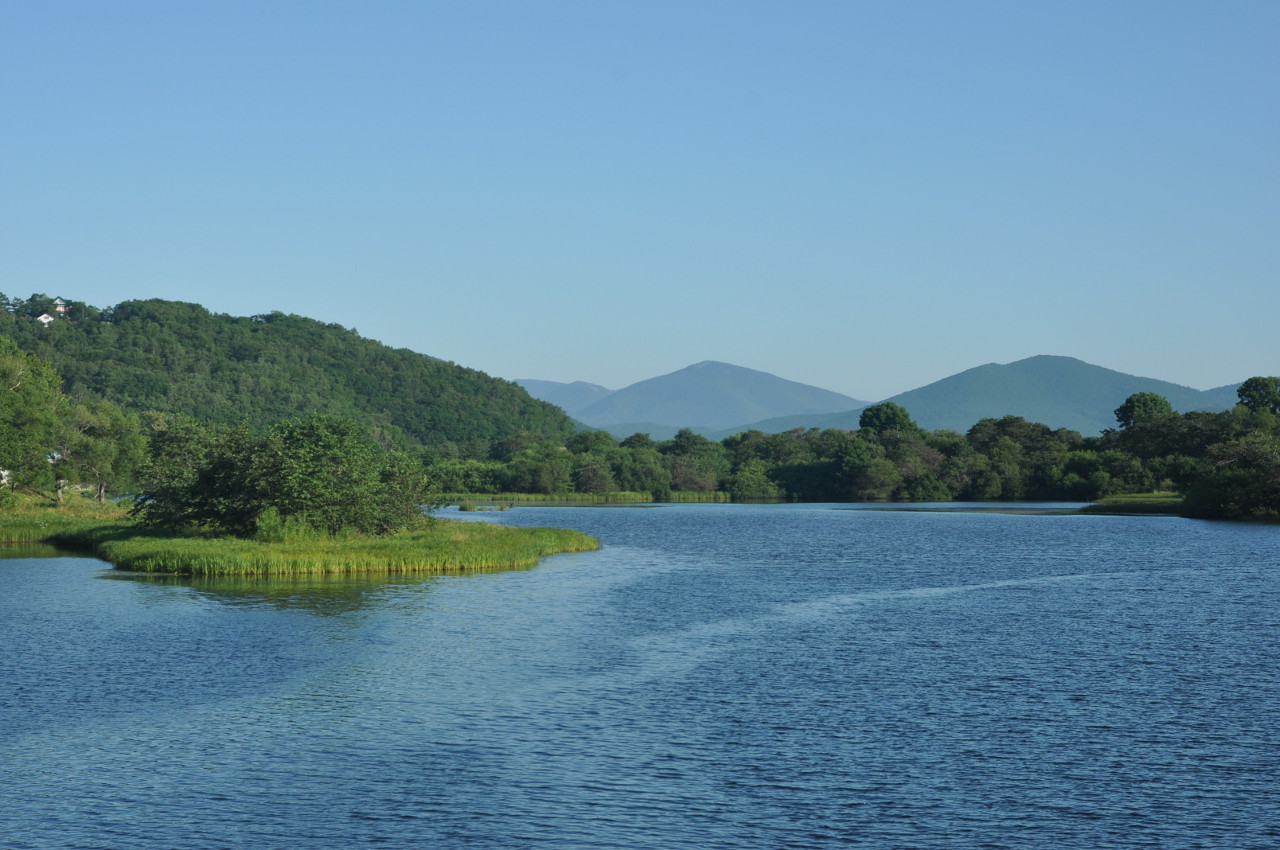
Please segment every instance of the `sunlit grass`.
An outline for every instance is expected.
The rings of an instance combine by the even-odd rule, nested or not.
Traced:
[[[0,504],[0,540],[9,543],[33,543],[45,541],[54,534],[92,528],[105,522],[126,520],[127,508],[111,503],[100,505],[93,500],[76,494],[68,495],[60,505],[53,497],[35,493],[6,491]]]
[[[520,528],[426,519],[409,531],[382,537],[353,535],[288,537],[271,542],[226,537],[212,538],[145,529],[128,520],[121,509],[98,517],[35,509],[0,513],[0,540],[18,543],[46,542],[91,552],[122,570],[194,576],[234,575],[251,576],[394,574],[449,574],[496,571],[531,567],[548,554],[598,550],[599,540],[576,531],[547,528]]]
[[[1097,502],[1083,508],[1081,512],[1095,514],[1179,514],[1184,499],[1180,494],[1163,492],[1137,494],[1123,494],[1104,497]]]
[[[546,528],[512,528],[479,523],[437,521],[417,530],[387,536],[270,543],[234,538],[187,538],[124,534],[119,526],[104,525],[93,531],[58,536],[55,542],[85,546],[123,570],[202,576],[223,575],[362,574],[448,574],[496,571],[534,566],[543,556],[564,552],[587,551],[599,548],[599,540],[574,531]]]

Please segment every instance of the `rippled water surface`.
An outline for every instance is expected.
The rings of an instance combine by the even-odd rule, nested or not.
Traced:
[[[691,506],[515,509],[480,521],[579,528],[603,538],[602,551],[552,557],[534,570],[468,577],[347,581],[166,583],[121,577],[97,561],[9,549],[0,563],[0,846],[7,848],[433,847],[492,848],[1101,848],[1278,848],[1280,832],[1280,528],[1171,519],[888,512],[833,506]]]

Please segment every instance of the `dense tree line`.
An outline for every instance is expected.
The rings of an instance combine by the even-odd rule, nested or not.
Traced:
[[[462,493],[574,493],[643,492],[661,501],[675,491],[721,491],[738,500],[844,501],[1092,501],[1107,495],[1158,491],[1185,492],[1188,513],[1209,517],[1280,517],[1280,391],[1277,378],[1253,378],[1240,387],[1241,404],[1231,411],[1175,413],[1164,398],[1145,392],[1130,397],[1116,411],[1118,428],[1095,438],[1010,416],[980,420],[964,434],[953,431],[927,432],[916,425],[905,410],[890,401],[864,410],[857,431],[800,429],[774,435],[751,430],[715,443],[686,429],[670,440],[656,442],[639,433],[618,442],[603,431],[581,432],[562,445],[524,434],[497,444],[487,458],[432,456],[428,470],[439,491]]]
[[[12,340],[0,337],[0,502],[15,488],[52,491],[59,502],[68,481],[103,501],[109,493],[135,495],[134,515],[145,524],[243,536],[259,533],[263,520],[331,534],[346,529],[378,535],[402,529],[416,518],[429,500],[427,475],[418,454],[388,449],[354,419],[319,414],[281,421],[258,433],[244,423],[236,426],[200,421],[182,414],[150,412],[141,418],[105,401],[76,402],[59,390],[59,378],[48,364],[18,349]]]
[[[65,394],[79,401],[107,401],[127,411],[181,413],[203,421],[248,425],[259,432],[277,421],[319,412],[355,419],[388,443],[407,448],[423,445],[443,446],[475,455],[488,453],[490,445],[523,431],[561,442],[574,432],[573,422],[557,407],[532,398],[516,384],[407,350],[390,348],[342,327],[278,312],[246,318],[211,313],[199,305],[159,300],[128,301],[104,310],[74,302],[66,304],[66,312],[48,325],[37,320],[41,314],[55,314],[53,298],[38,294],[23,300],[0,295],[0,334],[50,364],[61,377]]]

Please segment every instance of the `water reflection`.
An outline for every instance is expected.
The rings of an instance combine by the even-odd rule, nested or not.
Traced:
[[[371,605],[396,607],[416,592],[429,590],[442,577],[429,575],[355,576],[336,576],[320,575],[277,577],[193,577],[110,571],[105,571],[99,578],[134,582],[144,585],[190,589],[200,598],[230,606],[270,607],[281,610],[301,611],[321,616],[337,616],[357,611]]]
[[[30,543],[26,544],[15,544],[0,546],[0,559],[54,558],[67,555],[66,552],[48,544]]]

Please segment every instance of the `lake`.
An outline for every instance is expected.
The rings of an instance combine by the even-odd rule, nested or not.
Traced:
[[[89,558],[50,556],[50,549],[0,551],[0,846],[11,848],[437,847],[444,848],[1278,848],[1280,840],[1280,528],[1165,518],[886,511],[846,505],[685,505],[514,509],[507,513],[447,515],[477,521],[575,528],[601,537],[601,551],[551,557],[533,570],[459,577],[376,580],[182,581],[126,577]]]

